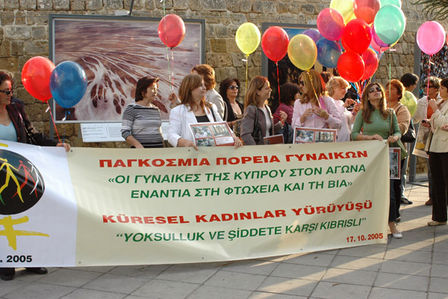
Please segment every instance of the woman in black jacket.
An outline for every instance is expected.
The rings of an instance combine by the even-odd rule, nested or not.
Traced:
[[[62,143],[57,143],[53,140],[46,137],[42,134],[36,132],[32,126],[24,110],[23,102],[13,97],[13,81],[11,76],[5,71],[0,71],[0,139],[24,143],[28,143],[46,146],[53,146],[51,145],[63,146],[67,152],[70,148],[68,144]],[[13,280],[15,273],[15,268],[0,268],[0,278],[3,280]],[[46,268],[26,268],[26,271],[38,274],[45,274],[48,272]]]

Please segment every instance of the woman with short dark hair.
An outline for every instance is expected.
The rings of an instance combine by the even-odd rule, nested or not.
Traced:
[[[240,89],[240,81],[236,78],[227,78],[222,81],[220,85],[219,92],[223,99],[225,103],[225,107],[224,116],[223,120],[228,122],[230,127],[233,128],[234,124],[239,121],[242,117],[243,109],[244,111],[244,106],[237,100],[239,95]]]
[[[135,93],[135,103],[128,105],[125,110],[122,116],[122,126],[121,130],[122,136],[131,147],[136,148],[154,148],[163,147],[163,138],[160,130],[161,122],[160,110],[153,103],[158,93],[158,85],[159,79],[147,76],[138,80]]]

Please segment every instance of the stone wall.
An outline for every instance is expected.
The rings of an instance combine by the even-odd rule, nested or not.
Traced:
[[[184,18],[206,19],[206,62],[215,68],[218,82],[229,76],[235,76],[245,81],[245,68],[242,61],[243,55],[236,46],[234,39],[235,32],[240,25],[247,21],[253,22],[261,29],[261,23],[315,24],[318,13],[324,8],[329,6],[330,1],[303,0],[167,0],[135,0],[132,15],[140,17],[162,17],[165,13],[174,13]],[[17,96],[26,102],[29,116],[37,128],[48,132],[49,126],[49,115],[46,111],[47,105],[32,98],[22,87],[20,81],[20,72],[25,62],[30,58],[37,55],[48,56],[49,51],[48,36],[48,14],[108,15],[123,14],[130,9],[131,0],[0,0],[1,21],[0,32],[0,69],[7,69],[13,72],[15,76]],[[407,18],[406,32],[395,47],[396,51],[385,54],[381,60],[376,79],[383,83],[387,80],[390,63],[392,77],[397,78],[406,72],[414,72],[415,33],[423,20],[419,14],[421,7],[409,5],[408,1],[403,1],[403,10]],[[59,134],[67,136],[73,146],[124,146],[117,143],[97,144],[83,144],[80,137],[78,125],[68,124],[57,124]],[[249,78],[261,73],[261,47],[251,56],[249,67]]]

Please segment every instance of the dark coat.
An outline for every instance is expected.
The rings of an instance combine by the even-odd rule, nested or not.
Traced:
[[[28,118],[26,114],[24,109],[24,105],[22,101],[16,98],[12,98],[10,104],[6,106],[9,116],[11,120],[16,131],[17,137],[17,141],[23,143],[29,143],[44,146],[53,146],[57,144],[54,140],[47,138],[44,134],[36,132]]]

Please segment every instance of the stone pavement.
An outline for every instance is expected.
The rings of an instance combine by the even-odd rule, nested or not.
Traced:
[[[38,298],[46,299],[53,298],[105,298],[109,299],[124,298],[279,298],[420,298],[425,299],[448,298],[448,226],[436,227],[427,227],[426,223],[430,220],[431,207],[424,206],[427,196],[427,188],[425,184],[408,185],[406,194],[415,204],[402,207],[402,220],[399,227],[405,237],[400,240],[390,238],[387,245],[373,245],[306,254],[294,255],[233,262],[173,265],[66,268],[51,268],[49,274],[41,276],[18,271],[15,280],[8,282],[0,281],[0,298],[17,298],[21,299]]]

